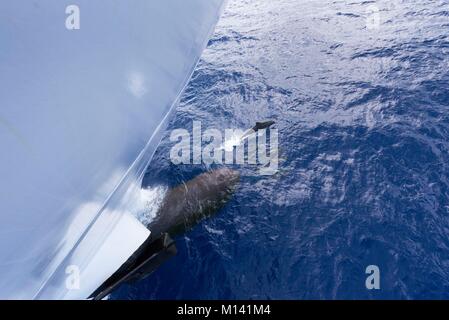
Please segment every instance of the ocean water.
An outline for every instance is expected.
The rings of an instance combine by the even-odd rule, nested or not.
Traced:
[[[205,165],[175,165],[170,162],[169,152],[173,144],[168,138],[172,129],[192,127],[192,121],[201,121],[204,128],[250,128],[260,119],[274,119],[279,133],[280,171],[274,176],[249,175],[251,168],[241,167],[242,179],[235,197],[215,216],[177,239],[178,254],[145,280],[121,288],[110,297],[115,299],[404,299],[449,298],[449,36],[449,1],[411,0],[370,1],[290,0],[231,0],[206,49],[145,178],[145,187],[172,186],[187,180],[208,169]],[[377,265],[380,270],[380,290],[366,290],[367,265]]]

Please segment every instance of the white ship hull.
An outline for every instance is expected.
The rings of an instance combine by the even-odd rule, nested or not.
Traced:
[[[120,267],[148,236],[150,232],[134,219],[132,206],[145,169],[159,142],[168,118],[191,74],[218,19],[223,4],[222,0],[157,0],[109,1],[76,0],[77,8],[69,7],[74,1],[8,1],[0,3],[0,145],[2,149],[0,162],[0,298],[13,299],[85,299]]]

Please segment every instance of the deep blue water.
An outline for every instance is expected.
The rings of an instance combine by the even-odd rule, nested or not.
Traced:
[[[205,165],[177,166],[170,163],[169,151],[173,144],[167,138],[174,128],[191,128],[193,120],[200,120],[205,128],[249,128],[259,119],[275,118],[280,140],[280,173],[265,177],[246,175],[247,167],[240,168],[243,175],[238,191],[232,201],[214,217],[177,239],[178,255],[140,283],[123,287],[111,296],[117,299],[302,299],[384,298],[388,299],[421,298],[449,298],[449,73],[449,1],[414,0],[364,1],[231,0],[195,72],[145,179],[146,185],[163,184],[176,185],[206,170]],[[381,274],[381,291],[368,291],[365,287],[365,267],[378,264]],[[373,4],[379,8],[380,28],[367,28],[367,8]]]

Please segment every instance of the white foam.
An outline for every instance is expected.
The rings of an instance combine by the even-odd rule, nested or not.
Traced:
[[[138,220],[145,225],[147,225],[155,218],[157,213],[168,190],[168,187],[160,185],[155,187],[145,189],[141,189],[139,197],[139,207],[136,211]]]

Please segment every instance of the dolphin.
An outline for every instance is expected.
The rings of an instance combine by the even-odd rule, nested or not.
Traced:
[[[275,121],[270,120],[268,121],[256,122],[255,126],[254,126],[246,131],[244,133],[239,139],[239,141],[242,141],[246,138],[252,134],[260,130],[269,128],[276,123],[275,122]]]
[[[179,235],[187,231],[204,219],[211,216],[227,203],[236,189],[240,178],[239,171],[223,168],[201,174],[189,181],[169,190],[163,200],[154,220],[150,222],[147,226],[151,233],[149,237],[123,265],[100,286],[89,298],[99,300],[105,297],[124,283],[131,283],[145,278],[153,272],[163,263],[176,254],[176,246],[171,237]]]
[[[226,168],[222,168],[217,170],[206,172],[168,191],[158,211],[154,220],[148,224],[147,228],[151,231],[152,236],[157,239],[161,234],[167,233],[171,236],[175,236],[184,233],[204,219],[216,213],[230,198],[235,190],[240,178],[239,171]]]
[[[254,130],[256,132],[259,130],[265,129],[271,127],[274,123],[275,125],[275,121],[269,120],[271,121],[256,122],[256,125],[251,129]]]

